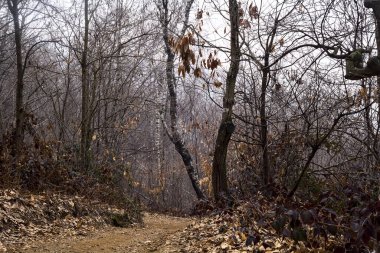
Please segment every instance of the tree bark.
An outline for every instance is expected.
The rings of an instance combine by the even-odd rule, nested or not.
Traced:
[[[239,19],[238,4],[236,0],[229,0],[229,9],[231,33],[230,41],[231,53],[231,61],[226,81],[226,91],[223,100],[223,109],[224,109],[218,131],[215,145],[212,170],[212,184],[214,197],[216,201],[220,200],[223,195],[228,194],[227,173],[226,156],[227,158],[228,145],[235,128],[234,124],[232,120],[233,107],[235,100],[234,95],[237,76],[239,69],[240,58],[239,35]]]
[[[270,56],[272,49],[274,45],[274,40],[276,35],[279,22],[277,17],[275,21],[273,29],[271,35],[268,39],[266,44],[266,48],[264,58],[264,64],[265,65],[261,66],[262,76],[263,74],[261,86],[260,105],[260,138],[262,153],[262,178],[264,185],[269,185],[272,181],[271,168],[269,158],[268,144],[269,146],[268,137],[268,123],[266,109],[266,104],[267,104],[266,100],[267,90],[270,79],[270,70],[271,72],[270,65],[271,67],[270,60]]]

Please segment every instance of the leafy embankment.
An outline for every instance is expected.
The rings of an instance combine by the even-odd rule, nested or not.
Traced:
[[[195,222],[181,233],[173,235],[161,252],[175,252],[179,249],[183,252],[295,252],[324,252],[343,253],[380,252],[380,201],[369,193],[366,189],[357,187],[348,187],[340,194],[329,192],[322,193],[316,202],[295,200],[290,201],[285,197],[269,197],[259,194],[248,201],[242,202],[239,206],[229,209],[220,210],[207,218],[203,218],[200,222]]]
[[[79,196],[71,196],[54,193],[39,195],[28,193],[21,193],[15,190],[2,190],[0,193],[0,252],[4,252],[8,249],[26,247],[35,240],[42,237],[47,239],[48,237],[85,235],[89,232],[96,230],[99,227],[109,225],[122,225],[131,224],[135,222],[140,222],[141,217],[139,211],[128,210],[109,205],[96,201],[91,201]]]

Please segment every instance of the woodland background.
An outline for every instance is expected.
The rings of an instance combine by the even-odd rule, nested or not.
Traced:
[[[2,187],[36,191],[52,190],[76,193],[117,203],[138,201],[153,209],[189,212],[198,198],[187,175],[196,172],[200,189],[205,196],[212,198],[212,173],[214,148],[223,110],[223,97],[227,91],[226,79],[233,52],[231,45],[231,14],[228,2],[212,0],[198,1],[70,0],[1,0],[0,5],[0,180]],[[233,134],[229,143],[226,163],[229,193],[236,199],[244,199],[272,185],[269,195],[283,192],[291,197],[296,192],[299,197],[316,197],[328,190],[338,193],[349,187],[363,187],[374,199],[379,195],[380,131],[379,90],[380,80],[375,77],[353,81],[345,79],[345,59],[356,49],[363,48],[369,52],[366,57],[376,55],[376,23],[371,10],[364,8],[362,1],[312,0],[275,1],[235,1],[239,31],[239,68],[233,93]],[[185,166],[173,143],[176,137],[191,157],[192,167]],[[175,81],[170,86],[168,79],[168,65]],[[168,61],[170,53],[174,59]]]

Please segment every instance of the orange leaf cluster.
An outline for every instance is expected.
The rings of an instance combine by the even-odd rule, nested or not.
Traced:
[[[194,52],[191,47],[191,46],[195,44],[195,41],[193,33],[189,33],[184,36],[177,39],[171,36],[168,40],[169,45],[176,55],[177,53],[182,61],[178,67],[178,74],[185,79],[186,73],[190,73],[191,65],[196,65],[194,72],[194,76],[198,78],[202,76],[202,68],[211,70],[214,75],[214,71],[221,63],[219,59],[215,55],[217,54],[210,53],[207,59],[206,58],[200,59],[200,67],[197,63],[197,59],[204,57],[203,56],[202,51],[199,47],[199,50],[198,56],[196,56]],[[218,82],[215,86],[221,86]]]
[[[241,9],[241,4],[239,3],[239,24],[243,29],[251,28],[251,25],[249,20],[245,18],[244,17],[244,11],[242,7]],[[249,6],[248,10],[249,18],[250,16],[251,20],[256,19],[258,19],[259,15],[258,11],[258,7],[255,5],[253,5],[252,2]]]
[[[208,58],[206,61],[205,58],[202,62],[203,66],[208,69],[214,70],[215,69],[220,65],[221,65],[221,63],[219,59],[213,57],[212,53],[210,53]]]
[[[185,77],[186,73],[190,73],[190,64],[194,65],[196,63],[196,59],[195,54],[191,48],[189,46],[195,44],[195,40],[192,33],[188,33],[188,34],[182,37],[177,39],[177,40],[172,37],[169,38],[169,45],[174,49],[175,53],[179,55],[182,61],[182,63],[179,67],[178,69],[178,73],[184,77]]]

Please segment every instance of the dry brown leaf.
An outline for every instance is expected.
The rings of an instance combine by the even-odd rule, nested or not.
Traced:
[[[202,19],[203,15],[203,10],[198,10],[196,17],[196,19],[199,19],[197,20]]]
[[[194,76],[198,78],[202,76],[202,72],[200,68],[198,66],[194,71]]]
[[[182,64],[180,64],[178,68],[178,75],[182,75],[183,78],[185,78],[186,73],[186,69],[184,65]]]
[[[214,84],[215,87],[220,88],[223,84],[219,81],[215,81]]]

